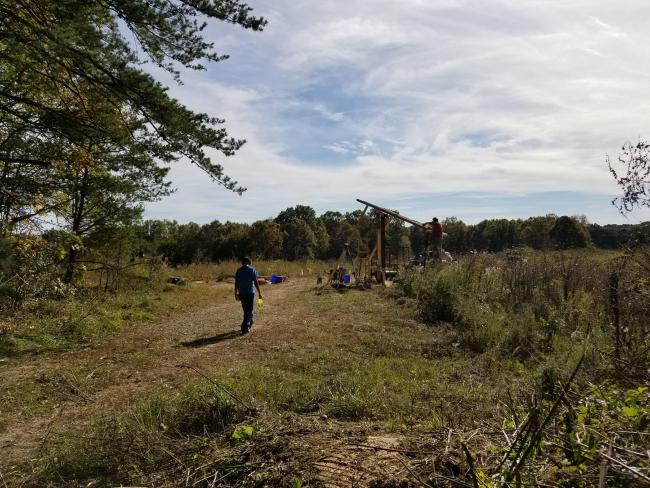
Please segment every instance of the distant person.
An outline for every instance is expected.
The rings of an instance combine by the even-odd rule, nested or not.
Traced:
[[[251,258],[245,257],[241,259],[242,266],[236,271],[235,278],[235,299],[241,301],[243,312],[243,320],[241,326],[241,331],[243,335],[249,332],[253,324],[253,314],[255,295],[255,289],[259,294],[260,300],[262,296],[257,279],[258,277],[256,270],[252,266]]]
[[[442,257],[442,242],[444,233],[442,225],[439,221],[437,217],[434,217],[431,222],[424,224],[425,231],[429,233],[431,237],[432,245],[436,260],[440,260]]]

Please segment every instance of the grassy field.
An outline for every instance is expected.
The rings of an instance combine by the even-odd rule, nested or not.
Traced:
[[[64,300],[51,300],[27,301],[23,307],[10,313],[0,314],[0,357],[68,349],[86,345],[94,338],[145,322],[155,320],[192,304],[200,307],[205,306],[215,297],[210,287],[193,287],[190,293],[186,287],[167,284],[167,277],[180,277],[188,283],[199,282],[210,284],[231,281],[239,264],[235,260],[217,264],[197,264],[176,268],[165,267],[153,275],[146,269],[135,268],[121,280],[121,285],[115,291],[107,292],[97,286],[96,280],[97,276],[89,275],[74,297]],[[262,261],[254,263],[261,276],[276,274],[289,277],[311,277],[326,270],[327,263],[314,261],[298,262],[274,261]]]
[[[228,268],[195,266],[175,273],[191,281],[186,287],[155,286],[128,290],[103,298],[102,306],[92,307],[82,299],[50,304],[53,309],[23,312],[33,324],[8,334],[9,352],[0,363],[0,377],[4,400],[0,410],[0,480],[11,486],[333,486],[598,486],[603,475],[603,486],[643,486],[648,470],[648,431],[647,348],[643,357],[647,284],[643,268],[633,259],[620,264],[621,255],[543,255],[473,256],[449,266],[406,274],[397,288],[341,292],[314,284],[318,265],[257,266],[261,272],[294,275],[286,284],[264,287],[265,302],[250,336],[238,336],[239,305],[233,300]],[[69,336],[52,322],[68,307],[78,307],[88,331]],[[616,342],[610,289],[612,272],[616,272],[622,295],[617,311],[621,337]],[[52,337],[52,348],[42,338]],[[111,326],[96,325],[106,319]]]
[[[331,266],[330,264],[322,261],[298,261],[294,262],[281,260],[260,260],[252,263],[260,276],[267,277],[273,274],[284,276],[291,278],[304,277],[309,277],[325,273]],[[214,263],[194,264],[176,268],[172,271],[184,279],[209,281],[216,280],[224,280],[233,276],[236,269],[240,266],[239,262],[233,260],[215,264]]]

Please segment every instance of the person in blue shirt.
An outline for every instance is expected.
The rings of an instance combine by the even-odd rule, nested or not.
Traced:
[[[242,265],[236,272],[235,277],[235,299],[241,302],[244,316],[241,326],[242,335],[248,333],[253,324],[253,313],[255,294],[256,289],[261,300],[262,296],[257,279],[257,271],[252,266],[251,258],[245,257],[240,260]]]

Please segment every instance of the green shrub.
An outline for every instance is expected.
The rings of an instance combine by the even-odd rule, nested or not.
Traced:
[[[459,337],[463,345],[473,351],[478,353],[482,353],[497,346],[502,339],[504,331],[508,325],[508,316],[502,311],[482,302],[468,300],[463,303],[463,321],[457,324],[459,331]]]
[[[459,319],[459,312],[457,302],[457,294],[458,286],[457,277],[452,270],[436,267],[425,271],[413,270],[405,275],[401,282],[401,286],[405,295],[417,298],[417,312],[420,318],[427,323],[448,322],[453,322]]]
[[[572,350],[588,341],[595,347],[613,353],[613,368],[623,360],[635,365],[634,376],[640,379],[649,362],[647,310],[650,306],[650,259],[643,249],[628,257],[610,255],[602,256],[594,251],[545,253],[518,250],[498,255],[474,255],[459,259],[457,263],[408,272],[401,280],[401,290],[406,296],[414,298],[419,317],[428,323],[449,322],[457,328],[461,343],[467,348],[478,353],[492,352],[498,356],[524,361],[545,362],[547,356],[565,356]]]
[[[418,293],[418,311],[422,320],[429,323],[442,322],[453,322],[457,320],[459,316],[453,285],[439,276],[432,281],[429,287],[422,287]]]
[[[60,256],[60,249],[56,244],[48,243],[39,238],[26,238],[10,240],[6,238],[0,239],[0,308],[9,308],[14,310],[22,306],[27,302],[45,298],[59,299],[72,294],[74,289],[62,281],[59,269],[54,265]]]

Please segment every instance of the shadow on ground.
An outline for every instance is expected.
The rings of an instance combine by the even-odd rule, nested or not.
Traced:
[[[198,338],[190,341],[184,341],[180,343],[182,346],[187,347],[196,348],[219,343],[225,341],[233,339],[237,337],[241,336],[240,331],[230,331],[213,336],[209,337]]]

